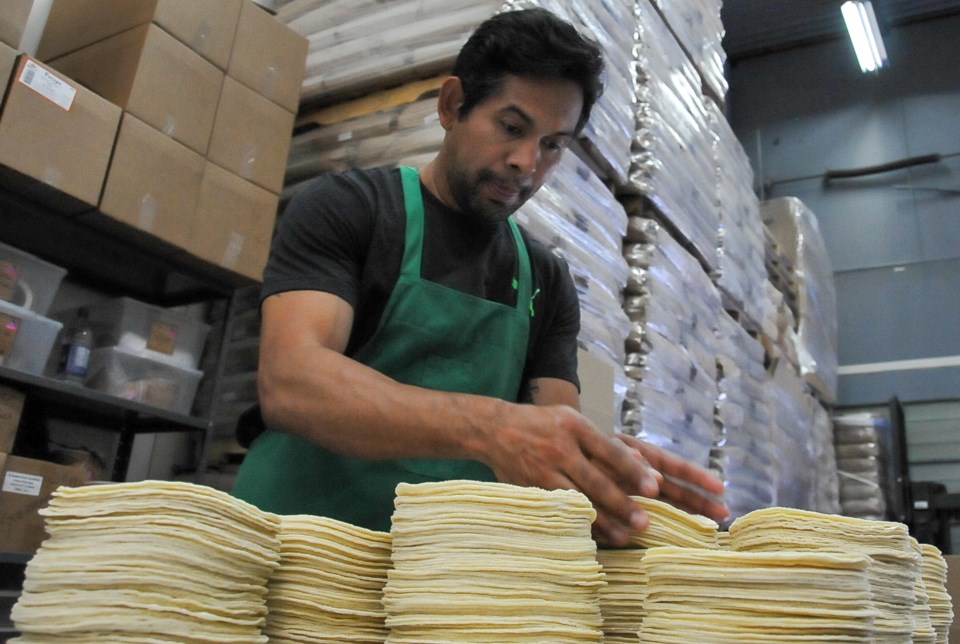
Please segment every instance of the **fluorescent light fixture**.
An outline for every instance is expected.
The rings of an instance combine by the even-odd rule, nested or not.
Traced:
[[[879,30],[875,14],[870,0],[849,0],[840,7],[861,68],[864,73],[877,71],[887,61],[887,55]]]

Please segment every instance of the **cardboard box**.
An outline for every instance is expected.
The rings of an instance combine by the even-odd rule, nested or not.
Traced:
[[[207,157],[222,167],[276,194],[282,192],[295,115],[235,80],[227,77],[224,82]]]
[[[191,229],[190,215],[195,211],[205,164],[203,157],[130,114],[124,113],[112,161],[108,172],[100,205],[100,213],[86,216],[93,224],[103,227],[105,217],[122,224],[119,231],[129,238],[136,230],[180,248],[186,247]]]
[[[34,0],[4,0],[3,9],[0,13],[0,42],[5,44],[18,51],[22,51],[22,44],[27,27],[29,18],[34,4]]]
[[[150,23],[141,25],[51,61],[50,65],[157,129],[201,154],[206,154],[224,74],[211,63],[156,25]]]
[[[17,62],[18,52],[13,48],[1,42],[0,43],[0,104],[2,104],[2,100],[5,96]]]
[[[308,45],[307,40],[279,21],[265,10],[249,0],[244,0],[227,74],[295,114],[298,110]]]
[[[596,427],[605,433],[612,435],[616,430],[619,411],[615,391],[615,364],[607,358],[578,348],[578,375],[581,386],[580,399],[581,411]]]
[[[36,58],[45,61],[49,61],[150,21],[153,16],[156,0],[47,0],[50,5],[36,51]]]
[[[27,56],[22,56],[14,74],[0,118],[0,162],[4,167],[3,182],[15,189],[62,212],[71,213],[89,209],[98,202],[121,114],[120,109],[74,81]],[[24,176],[34,181],[24,181]]]
[[[207,162],[193,227],[187,249],[194,256],[261,282],[262,275],[269,251],[279,203],[279,197],[212,163]]]
[[[14,444],[22,413],[25,400],[25,394],[19,390],[4,386],[0,386],[0,452],[5,453],[11,452]]]
[[[152,21],[223,71],[226,70],[229,63],[243,0],[155,0],[157,5]]]
[[[76,486],[85,482],[88,477],[83,467],[58,465],[50,462],[0,454],[0,521],[0,552],[35,552],[46,536],[43,517],[37,513],[48,504],[51,495],[59,485]]]
[[[152,21],[205,58],[224,70],[228,64],[240,12],[241,0],[53,0],[46,19],[37,55],[42,60],[49,60],[77,50],[132,28]],[[34,0],[11,0],[16,4],[28,5]]]

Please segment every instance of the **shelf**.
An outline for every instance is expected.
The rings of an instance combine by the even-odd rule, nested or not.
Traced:
[[[21,182],[0,171],[0,241],[37,256],[67,270],[69,278],[109,293],[117,293],[166,307],[230,296],[235,289],[255,283],[251,279],[194,257],[184,251],[135,229],[109,219],[92,208],[82,213],[66,214],[46,203],[35,200],[17,191]]]
[[[8,552],[0,551],[0,564],[12,564],[25,565],[34,555],[34,553],[18,552]]]
[[[102,428],[135,433],[203,431],[209,427],[209,419],[179,414],[141,403],[112,396],[101,392],[48,377],[24,373],[0,366],[0,381],[17,385],[28,394],[31,404],[42,403],[49,414],[60,416],[78,416],[87,421],[96,418],[121,421],[105,423]]]

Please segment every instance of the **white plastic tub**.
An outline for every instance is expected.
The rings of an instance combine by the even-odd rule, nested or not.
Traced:
[[[0,300],[0,364],[5,367],[36,375],[42,375],[63,323],[45,317],[23,307]]]
[[[203,371],[181,367],[132,353],[120,347],[96,348],[91,353],[85,386],[124,399],[138,402],[189,416]]]
[[[41,316],[46,316],[58,289],[67,272],[65,269],[45,261],[33,255],[8,245],[0,243],[0,300],[14,304],[34,312]]]

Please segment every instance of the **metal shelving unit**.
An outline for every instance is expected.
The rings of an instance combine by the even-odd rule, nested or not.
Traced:
[[[67,269],[70,280],[109,295],[124,295],[158,306],[167,307],[229,299],[237,289],[255,284],[253,280],[195,258],[138,230],[125,230],[93,209],[83,212],[57,209],[58,199],[48,199],[50,188],[44,188],[39,199],[36,183],[4,169],[0,173],[0,241]],[[39,426],[51,419],[72,421],[120,435],[110,476],[111,480],[124,481],[135,436],[143,433],[188,432],[201,434],[200,444],[207,443],[213,421],[201,411],[210,405],[194,404],[201,415],[178,414],[138,402],[129,401],[55,379],[0,367],[0,383],[23,391],[26,395],[21,428]],[[15,635],[9,612],[19,596],[25,567],[32,554],[0,552],[0,643]],[[215,353],[214,362],[218,362],[222,343],[209,345]]]

